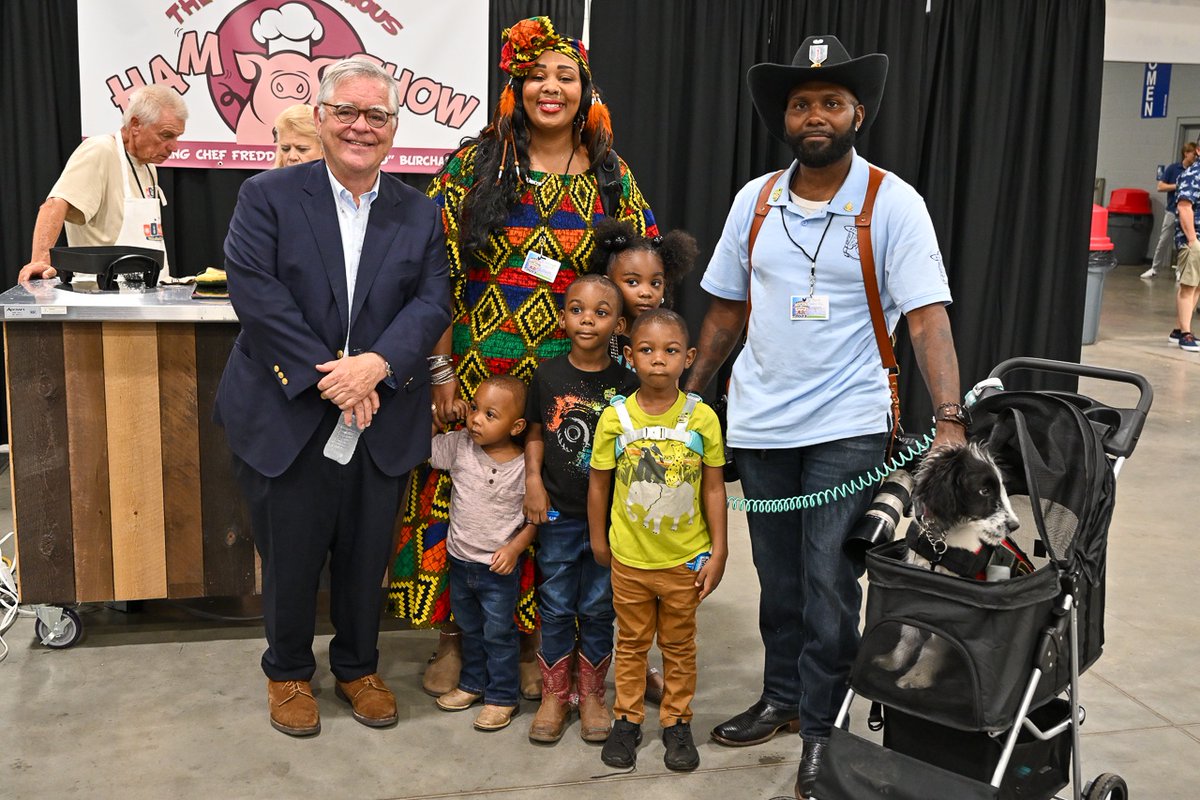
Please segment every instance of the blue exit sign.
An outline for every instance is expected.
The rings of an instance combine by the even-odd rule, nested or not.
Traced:
[[[1141,119],[1162,118],[1167,116],[1168,103],[1172,65],[1164,63],[1145,63],[1144,77],[1141,100]]]

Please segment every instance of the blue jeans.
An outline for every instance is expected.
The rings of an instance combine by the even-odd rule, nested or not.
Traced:
[[[577,624],[581,651],[591,664],[597,664],[612,652],[615,618],[609,569],[596,563],[592,554],[586,521],[561,515],[557,520],[539,526],[537,560],[542,579],[539,588],[541,623],[541,653],[547,664],[552,665],[573,651],[576,642]]]
[[[842,551],[842,543],[853,524],[863,516],[876,490],[874,486],[846,498],[812,508],[783,513],[749,513],[748,520],[753,557],[760,584],[759,630],[765,647],[765,659],[762,700],[782,709],[799,709],[802,738],[815,742],[827,738],[846,691],[850,671],[859,646],[860,569]],[[837,487],[879,465],[884,458],[887,434],[873,434],[799,448],[772,450],[735,449],[745,497],[752,499],[781,499]]]
[[[506,576],[491,572],[487,564],[463,561],[448,555],[451,608],[456,622],[462,630],[462,665],[459,682],[459,689],[475,694],[482,694],[486,705],[517,706],[519,689],[518,668],[519,654],[518,633],[514,617],[519,591],[519,567]]]

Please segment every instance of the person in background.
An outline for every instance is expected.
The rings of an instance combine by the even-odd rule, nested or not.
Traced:
[[[1156,275],[1160,267],[1165,269],[1168,263],[1173,263],[1175,250],[1174,246],[1177,224],[1177,199],[1176,194],[1178,177],[1196,160],[1197,145],[1193,142],[1187,142],[1182,149],[1182,161],[1171,164],[1165,167],[1157,182],[1157,191],[1166,193],[1164,209],[1159,238],[1154,251],[1151,267],[1140,275],[1141,278],[1151,278]]]
[[[1200,162],[1194,161],[1181,175],[1177,182],[1177,221],[1175,235],[1179,281],[1176,300],[1177,319],[1178,327],[1169,334],[1168,341],[1188,352],[1200,352],[1200,344],[1190,328],[1197,303],[1200,298],[1200,241],[1197,237],[1197,206],[1200,202]]]
[[[455,398],[469,399],[488,375],[511,374],[528,383],[540,362],[567,353],[570,342],[558,321],[567,287],[587,269],[595,223],[606,215],[630,220],[640,235],[657,235],[655,220],[628,167],[614,152],[608,111],[594,85],[586,51],[579,40],[558,34],[548,17],[527,18],[503,32],[500,68],[509,76],[491,123],[450,157],[429,187],[429,194],[441,208],[451,269],[453,319],[430,358],[435,413],[443,424],[456,421]],[[389,595],[389,610],[417,627],[438,627],[442,634],[421,682],[425,692],[437,697],[457,685],[461,659],[460,636],[448,617],[446,537],[451,480],[444,472],[423,467],[415,473],[401,529]],[[530,559],[522,570],[518,622],[521,631],[521,693],[529,700],[541,699],[533,565]]]
[[[378,674],[380,613],[393,533],[409,470],[430,457],[431,404],[426,357],[449,321],[448,267],[439,210],[428,198],[379,169],[395,138],[399,97],[394,77],[369,61],[348,58],[325,70],[315,104],[325,160],[257,173],[242,185],[225,242],[229,295],[242,326],[218,386],[214,418],[224,429],[234,457],[234,473],[248,505],[261,566],[266,649],[262,657],[271,726],[294,737],[318,733],[321,717],[311,683],[316,667],[313,644],[321,572],[329,562],[330,615],[335,633],[327,648],[335,695],[349,704],[355,720],[374,729],[397,722],[396,699]]]
[[[18,281],[53,278],[58,272],[50,265],[50,248],[54,246],[65,226],[69,246],[125,245],[165,251],[161,215],[166,199],[159,184],[156,166],[164,163],[177,148],[188,118],[188,109],[179,94],[166,86],[148,85],[134,91],[123,114],[122,128],[114,134],[88,137],[76,148],[39,210],[34,227],[30,261],[20,269]]]
[[[314,117],[314,109],[309,104],[298,104],[289,107],[280,113],[274,122],[274,135],[276,147],[275,169],[315,160],[323,158],[323,152],[316,128]]]

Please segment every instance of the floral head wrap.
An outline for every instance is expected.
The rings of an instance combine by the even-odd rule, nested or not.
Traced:
[[[499,67],[513,77],[524,77],[531,71],[538,58],[546,51],[556,52],[566,56],[578,63],[581,71],[591,76],[587,52],[581,40],[558,35],[549,17],[539,16],[523,20],[502,32],[503,43]]]

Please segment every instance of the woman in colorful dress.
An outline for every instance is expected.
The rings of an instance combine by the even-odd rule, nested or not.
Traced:
[[[592,81],[586,50],[580,40],[558,35],[548,17],[525,19],[504,32],[500,66],[509,76],[490,125],[456,151],[430,186],[428,194],[442,206],[452,283],[452,323],[430,359],[435,417],[446,425],[456,420],[455,399],[470,399],[481,382],[492,374],[512,374],[527,382],[540,361],[568,352],[570,342],[557,324],[567,286],[587,269],[593,247],[593,224],[606,215],[629,220],[640,235],[654,237],[658,227],[627,165],[613,154],[609,113]],[[435,697],[457,687],[461,655],[460,637],[449,619],[446,546],[450,477],[425,465],[413,472],[389,594],[389,610],[418,627],[439,627],[443,633],[423,679],[424,690]],[[533,559],[524,559],[517,618],[521,636],[521,692],[528,700],[541,697]]]

